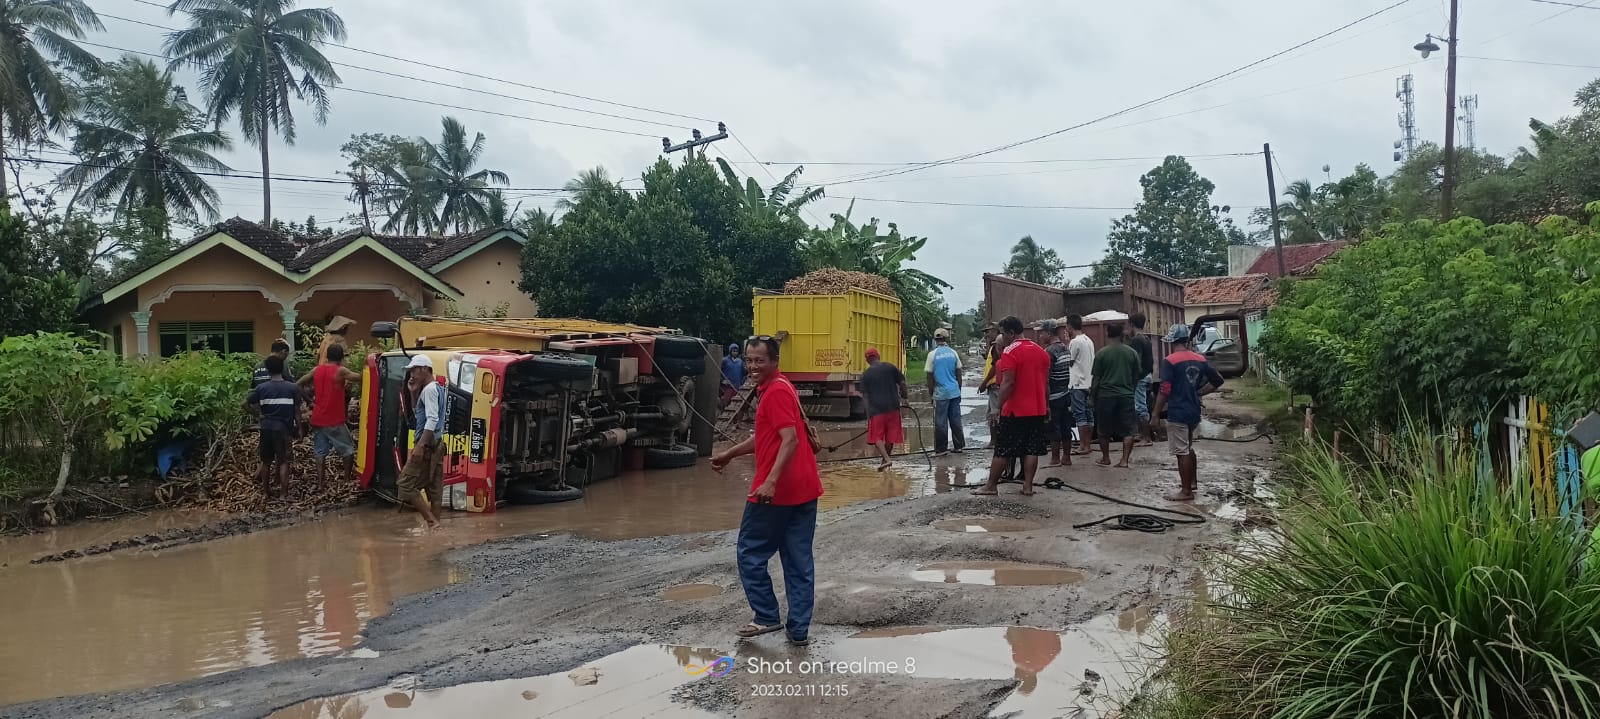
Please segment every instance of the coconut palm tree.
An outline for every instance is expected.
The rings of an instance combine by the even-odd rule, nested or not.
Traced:
[[[1038,284],[1063,286],[1064,263],[1054,249],[1044,248],[1029,235],[1023,237],[1013,246],[1003,274],[1021,280]]]
[[[174,0],[168,14],[188,13],[191,27],[168,34],[163,47],[174,67],[187,65],[200,70],[202,86],[208,95],[208,114],[217,126],[237,113],[243,135],[260,148],[264,223],[271,221],[269,134],[275,129],[288,145],[294,143],[296,132],[290,97],[311,103],[318,124],[325,122],[330,105],[326,89],[341,80],[319,47],[330,41],[345,40],[346,26],[338,14],[327,8],[290,9],[294,0]]]
[[[483,154],[486,140],[482,133],[477,133],[469,144],[467,137],[467,130],[459,120],[448,116],[443,118],[441,140],[438,145],[423,139],[424,162],[436,194],[443,199],[443,206],[439,214],[441,227],[453,227],[458,234],[466,226],[483,225],[487,220],[491,192],[488,188],[490,183],[504,185],[509,183],[508,176],[503,171],[488,169],[475,169]]]
[[[23,145],[44,140],[48,133],[65,128],[74,108],[74,96],[57,67],[41,53],[41,48],[62,65],[81,71],[99,66],[99,60],[75,44],[70,38],[83,39],[86,29],[105,30],[94,11],[82,0],[0,0],[0,168],[4,163],[7,143]],[[4,172],[0,172],[0,201],[7,197],[8,189]]]
[[[393,144],[393,161],[377,169],[379,178],[371,199],[389,215],[382,229],[387,232],[401,232],[409,234],[431,233],[442,226],[437,211],[442,199],[426,165],[426,149],[418,142],[407,142]]]
[[[1321,206],[1322,194],[1312,187],[1309,180],[1302,179],[1290,182],[1282,194],[1289,200],[1278,204],[1278,213],[1285,232],[1283,240],[1285,244],[1305,244],[1324,241],[1322,229],[1323,222]]]
[[[83,162],[62,172],[60,178],[66,184],[81,186],[80,196],[95,203],[114,202],[119,216],[140,207],[163,219],[156,229],[168,235],[168,217],[213,220],[217,215],[218,194],[199,172],[227,172],[230,168],[211,154],[230,149],[232,143],[222,131],[205,129],[203,112],[188,102],[184,90],[175,84],[171,71],[164,71],[148,60],[127,56],[94,76],[84,89],[79,119],[74,121],[73,151]]]
[[[584,200],[615,199],[622,192],[618,184],[612,181],[604,167],[597,167],[582,171],[573,179],[566,182],[563,186],[564,191],[569,193],[567,197],[557,201],[557,207],[564,211],[572,211]]]

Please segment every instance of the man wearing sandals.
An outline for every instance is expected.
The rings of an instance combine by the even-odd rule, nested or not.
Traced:
[[[818,499],[823,493],[815,452],[811,444],[795,387],[778,371],[779,345],[772,337],[754,337],[746,342],[745,360],[748,373],[756,382],[757,404],[754,436],[712,457],[712,469],[721,472],[733,458],[754,453],[756,472],[743,514],[737,542],[737,567],[754,619],[736,632],[742,637],[752,637],[784,629],[767,564],[775,552],[781,559],[789,612],[787,630],[790,643],[801,646],[809,643],[809,627],[813,613],[815,573],[812,544],[815,532]]]

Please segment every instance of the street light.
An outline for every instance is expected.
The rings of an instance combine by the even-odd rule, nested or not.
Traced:
[[[1453,215],[1453,200],[1455,153],[1454,130],[1455,130],[1457,49],[1458,11],[1459,0],[1450,0],[1448,34],[1443,37],[1426,34],[1424,40],[1413,47],[1425,58],[1442,48],[1434,40],[1443,41],[1448,49],[1447,58],[1446,109],[1441,188],[1441,222],[1449,221]]]

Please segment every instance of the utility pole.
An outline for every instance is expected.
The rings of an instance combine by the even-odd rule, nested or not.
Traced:
[[[729,136],[724,122],[717,122],[718,134],[704,137],[698,129],[692,130],[692,140],[676,145],[672,145],[670,138],[662,137],[663,154],[668,154],[682,150],[688,150],[687,159],[694,159],[694,147],[702,147],[716,141],[725,139]],[[704,149],[701,149],[701,157],[704,158]]]
[[[1453,197],[1455,173],[1455,132],[1458,10],[1459,0],[1450,0],[1449,15],[1447,70],[1447,88],[1443,172],[1441,187],[1442,202],[1441,213],[1441,222],[1448,222],[1453,216]]]
[[[1283,250],[1273,167],[1273,160],[1270,148],[1270,143],[1263,143],[1263,150],[1269,194],[1269,203],[1270,217],[1277,261],[1278,277],[1282,279],[1287,277],[1286,265]]]

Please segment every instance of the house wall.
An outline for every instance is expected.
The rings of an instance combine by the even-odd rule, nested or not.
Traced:
[[[262,355],[269,351],[272,341],[285,334],[278,306],[254,291],[220,291],[216,292],[178,292],[167,300],[152,306],[149,327],[149,353],[154,356],[160,353],[160,326],[163,322],[200,321],[249,321],[253,323],[253,345],[250,350]],[[131,344],[124,344],[137,354],[137,333]]]
[[[537,303],[517,287],[521,277],[520,269],[521,245],[513,239],[506,238],[442,270],[437,276],[463,292],[464,300],[458,304],[459,311],[470,314],[479,306],[491,311],[502,302],[508,304],[508,317],[536,317],[538,310]],[[429,312],[433,314],[446,314],[448,301],[436,299],[429,302]]]
[[[347,344],[352,346],[360,342],[377,344],[369,331],[374,321],[396,321],[411,312],[411,305],[397,298],[392,292],[385,290],[329,290],[316,293],[298,307],[297,323],[324,326],[334,315],[342,315],[353,320],[355,324],[346,332]]]
[[[1228,249],[1228,276],[1242,276],[1248,273],[1249,269],[1259,257],[1267,251],[1266,246],[1250,245],[1230,245]]]

